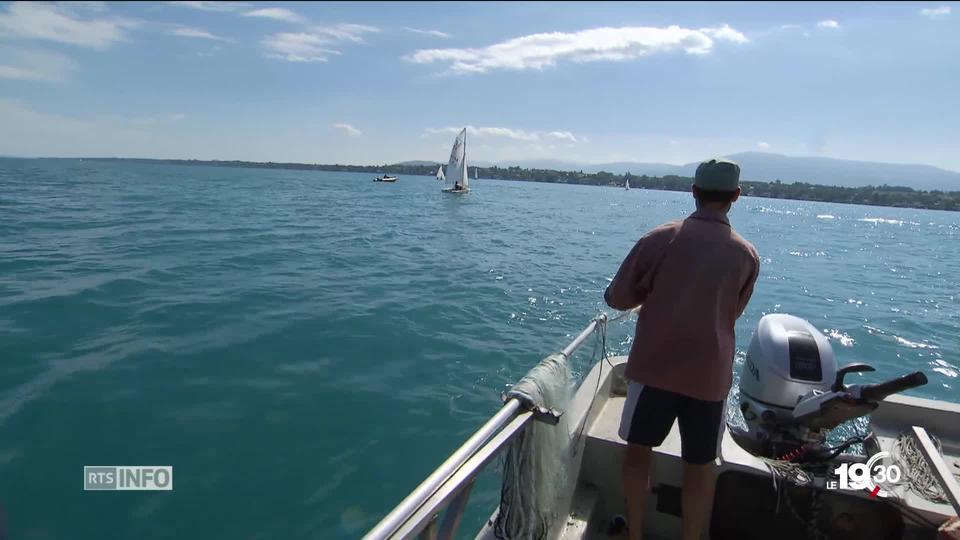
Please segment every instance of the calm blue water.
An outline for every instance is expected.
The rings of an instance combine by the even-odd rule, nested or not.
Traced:
[[[480,180],[466,198],[443,195],[432,178],[402,177],[396,185],[371,183],[374,175],[38,160],[0,160],[0,505],[6,510],[10,538],[356,538],[371,526],[497,408],[499,392],[544,355],[563,346],[601,307],[601,292],[634,241],[651,227],[692,211],[688,194]],[[732,223],[761,253],[763,264],[756,293],[738,327],[738,345],[745,348],[758,317],[777,310],[808,318],[832,337],[840,361],[868,361],[879,368],[869,381],[923,368],[931,382],[913,395],[958,401],[960,342],[960,214],[746,198],[732,210]],[[171,493],[83,492],[82,465],[174,465],[176,489]],[[498,495],[492,480],[477,488],[467,530],[494,508]],[[620,353],[629,347],[629,324],[611,329],[610,346]]]

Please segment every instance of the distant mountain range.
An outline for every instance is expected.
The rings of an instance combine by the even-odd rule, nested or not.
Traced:
[[[850,187],[889,185],[910,187],[915,189],[930,190],[960,191],[960,173],[927,165],[899,164],[859,161],[817,157],[794,157],[764,152],[745,152],[725,156],[741,164],[741,180],[770,182],[777,180],[788,183],[797,181],[817,184]],[[603,171],[618,174],[629,172],[634,175],[662,176],[673,175],[692,177],[699,162],[677,165],[659,163],[623,162],[592,164],[546,159],[491,163],[487,162],[470,162],[470,165],[531,168],[592,173]],[[436,165],[436,161],[411,161],[403,164]]]

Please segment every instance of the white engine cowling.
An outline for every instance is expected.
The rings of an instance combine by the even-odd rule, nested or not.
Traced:
[[[827,392],[836,379],[836,363],[832,349],[826,337],[807,321],[788,314],[770,314],[761,318],[751,341],[740,378],[741,408],[748,425],[757,422],[764,413],[766,423],[787,421],[797,403],[804,397],[815,391]]]
[[[762,317],[753,336],[740,376],[740,408],[748,430],[731,427],[731,434],[740,445],[755,455],[780,459],[823,461],[835,458],[846,446],[831,448],[824,444],[829,431],[842,423],[864,415],[876,409],[886,396],[925,384],[928,378],[921,372],[915,372],[876,384],[845,384],[844,376],[851,373],[871,372],[875,369],[866,363],[852,363],[838,369],[832,349],[826,337],[807,321],[787,314],[773,314]],[[856,442],[852,438],[845,446]]]

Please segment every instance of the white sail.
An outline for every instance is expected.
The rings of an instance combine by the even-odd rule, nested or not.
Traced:
[[[625,189],[628,190],[630,189],[630,184],[629,179],[628,177],[625,181]]]
[[[444,166],[440,165],[436,174],[436,177],[438,181],[443,181],[445,177],[444,176],[443,167]]]
[[[466,129],[463,129],[458,135],[454,143],[446,170],[445,180],[443,189],[452,189],[458,185],[464,188],[468,188],[468,175],[465,154],[465,149]]]
[[[474,178],[475,180],[478,179],[478,175],[479,175],[478,171],[478,167],[475,167],[475,174]]]
[[[466,127],[462,132],[463,139],[462,152],[462,173],[461,188],[465,190],[468,188],[469,178],[469,174],[467,165],[466,154]]]

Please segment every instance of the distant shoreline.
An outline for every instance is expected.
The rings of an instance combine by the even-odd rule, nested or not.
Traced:
[[[960,211],[960,192],[924,191],[906,187],[884,185],[880,186],[848,187],[830,186],[800,182],[785,183],[778,181],[772,182],[742,181],[743,195],[755,197],[905,208]],[[632,188],[670,191],[689,192],[692,178],[674,175],[654,176],[625,174],[621,175],[604,172],[590,173],[544,169],[526,169],[518,167],[470,167],[479,171],[481,178],[488,179],[618,187],[622,188],[628,178]],[[138,163],[299,170],[312,170],[334,172],[359,172],[430,176],[434,175],[439,164],[424,165],[400,164],[378,166],[231,161],[127,158],[81,158],[88,161],[121,162],[134,162]]]

